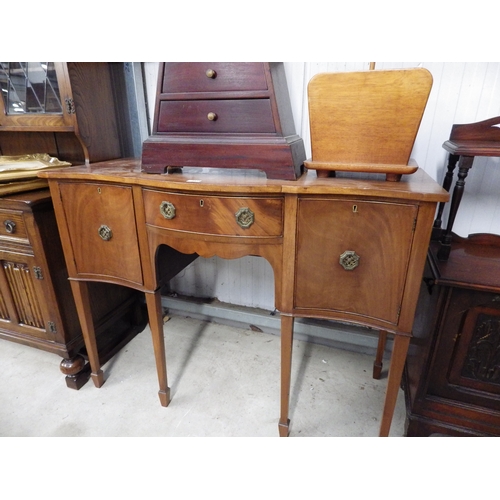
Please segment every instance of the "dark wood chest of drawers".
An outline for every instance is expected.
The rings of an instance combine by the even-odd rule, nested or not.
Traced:
[[[169,167],[197,166],[203,167],[260,169],[270,178],[295,180],[302,173],[305,154],[303,142],[295,132],[283,63],[264,63],[256,62],[228,63],[217,62],[213,63],[161,63],[160,68],[152,137],[143,143],[142,170],[151,173],[162,173]]]

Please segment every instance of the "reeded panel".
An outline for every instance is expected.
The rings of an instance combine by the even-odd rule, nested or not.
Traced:
[[[2,264],[7,282],[10,289],[18,317],[20,323],[31,326],[43,329],[44,323],[41,308],[33,284],[33,278],[31,274],[30,269],[26,264],[9,261],[2,261]]]
[[[0,291],[0,319],[6,320],[10,320],[10,318],[3,294]]]

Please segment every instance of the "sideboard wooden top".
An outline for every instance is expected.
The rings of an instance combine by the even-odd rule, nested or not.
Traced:
[[[299,194],[315,194],[368,196],[383,198],[411,199],[420,201],[439,202],[448,200],[449,194],[430,177],[426,172],[419,168],[414,174],[403,176],[401,181],[397,182],[386,181],[384,174],[339,174],[334,178],[318,178],[314,171],[308,171],[295,181],[267,179],[265,174],[257,170],[223,169],[214,169],[191,167],[184,167],[181,172],[162,174],[142,173],[140,159],[119,159],[94,164],[53,170],[40,173],[40,177],[51,179],[111,182],[163,189],[179,189],[196,192],[205,191],[216,192],[278,194],[282,193]]]

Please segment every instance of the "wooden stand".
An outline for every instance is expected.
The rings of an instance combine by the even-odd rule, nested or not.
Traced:
[[[308,87],[309,111],[311,134],[312,159],[305,162],[307,168],[316,170],[320,177],[334,176],[336,171],[383,173],[388,181],[399,181],[402,175],[414,173],[419,167],[409,159],[432,85],[432,76],[426,69],[408,69],[404,70],[375,71],[317,74],[310,80]]]
[[[453,125],[449,140],[444,143],[443,147],[449,154],[447,170],[442,186],[448,191],[450,190],[455,169],[458,163],[458,174],[451,201],[450,211],[446,228],[442,229],[442,217],[445,204],[440,202],[433,229],[432,239],[440,242],[438,254],[439,260],[447,260],[450,254],[453,227],[465,188],[465,182],[476,156],[500,157],[500,116],[472,124],[459,124]]]

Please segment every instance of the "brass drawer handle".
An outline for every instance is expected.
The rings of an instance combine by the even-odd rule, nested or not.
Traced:
[[[211,121],[216,121],[218,117],[216,113],[212,112],[209,112],[207,115],[208,120]]]
[[[105,225],[101,225],[98,230],[98,233],[102,240],[107,241],[111,240],[112,236],[113,236],[112,231],[109,227]]]
[[[163,201],[160,206],[160,212],[163,216],[165,219],[169,219],[170,220],[176,217],[176,211],[175,207],[172,203],[167,201]]]
[[[245,229],[250,227],[254,223],[255,219],[254,213],[247,207],[242,207],[235,213],[236,221],[239,226]]]
[[[5,228],[7,233],[11,234],[15,233],[16,229],[16,224],[14,221],[10,220],[5,220],[4,223]]]
[[[206,72],[206,76],[211,79],[215,79],[217,75],[216,71],[212,69],[207,69]]]
[[[353,251],[348,250],[343,253],[340,256],[339,262],[342,267],[346,270],[350,271],[356,268],[359,264],[360,256]]]

